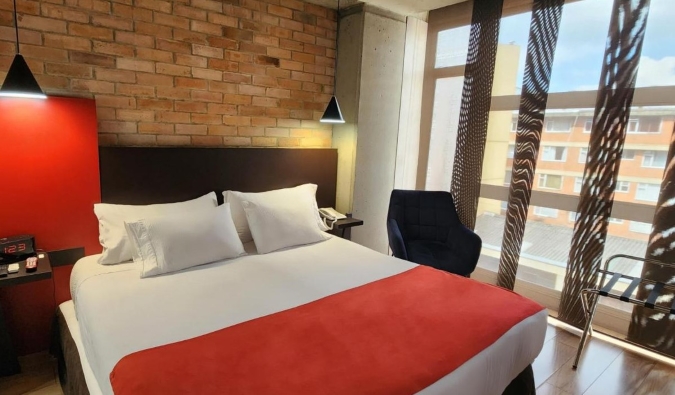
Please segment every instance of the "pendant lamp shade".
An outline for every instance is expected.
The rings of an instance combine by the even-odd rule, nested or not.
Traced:
[[[43,92],[40,87],[29,67],[22,55],[17,53],[10,67],[4,82],[0,91],[0,96],[7,97],[12,97],[35,98],[44,99],[47,97]]]
[[[343,116],[336,97],[332,95],[332,97],[320,121],[320,122],[325,123],[345,123]]]
[[[335,94],[334,93],[320,121],[322,123],[345,123],[342,113]],[[338,0],[337,9],[337,26],[336,39],[335,60],[337,63],[338,55],[338,46],[340,26],[340,0]],[[334,77],[334,85],[336,91],[337,89],[337,70],[335,70]]]
[[[46,99],[47,97],[42,90],[22,55],[20,53],[18,22],[16,7],[16,0],[13,1],[14,11],[14,24],[16,36],[16,53],[13,61],[9,69],[4,82],[0,90],[0,97],[12,97],[27,98]]]

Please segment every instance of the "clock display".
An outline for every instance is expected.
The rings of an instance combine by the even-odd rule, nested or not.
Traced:
[[[4,238],[0,238],[0,261],[4,264],[10,263],[23,260],[35,254],[35,248],[34,237],[30,235],[21,235]]]

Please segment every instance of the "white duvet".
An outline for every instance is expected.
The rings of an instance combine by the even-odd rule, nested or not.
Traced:
[[[75,265],[71,278],[71,290],[83,345],[87,360],[103,394],[113,394],[108,376],[120,359],[134,352],[195,337],[246,321],[298,306],[327,296],[412,269],[416,264],[383,255],[343,239],[335,237],[323,242],[259,256],[247,246],[251,254],[231,260],[202,266],[158,277],[141,279],[139,267],[133,263],[105,266],[96,263],[98,256],[85,257]],[[535,359],[542,347],[546,328],[546,312],[542,311],[515,326],[494,344],[436,383],[424,390],[421,394],[500,394],[510,381]]]

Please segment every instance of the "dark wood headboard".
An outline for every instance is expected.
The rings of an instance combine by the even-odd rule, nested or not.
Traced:
[[[259,192],[311,183],[318,184],[317,200],[320,207],[334,207],[336,198],[337,166],[337,149],[277,149],[233,148],[156,148],[134,147],[100,147],[101,201],[105,203],[126,204],[145,204],[177,202],[192,199],[213,191],[217,191],[218,199],[222,201],[221,191],[234,190],[248,192]]]

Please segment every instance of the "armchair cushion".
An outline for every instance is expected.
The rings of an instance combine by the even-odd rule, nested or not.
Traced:
[[[461,249],[454,249],[443,243],[435,241],[421,240],[415,240],[407,243],[408,259],[413,262],[430,266],[440,270],[451,272],[459,275],[468,276],[474,270],[475,266],[466,256],[465,250]]]

